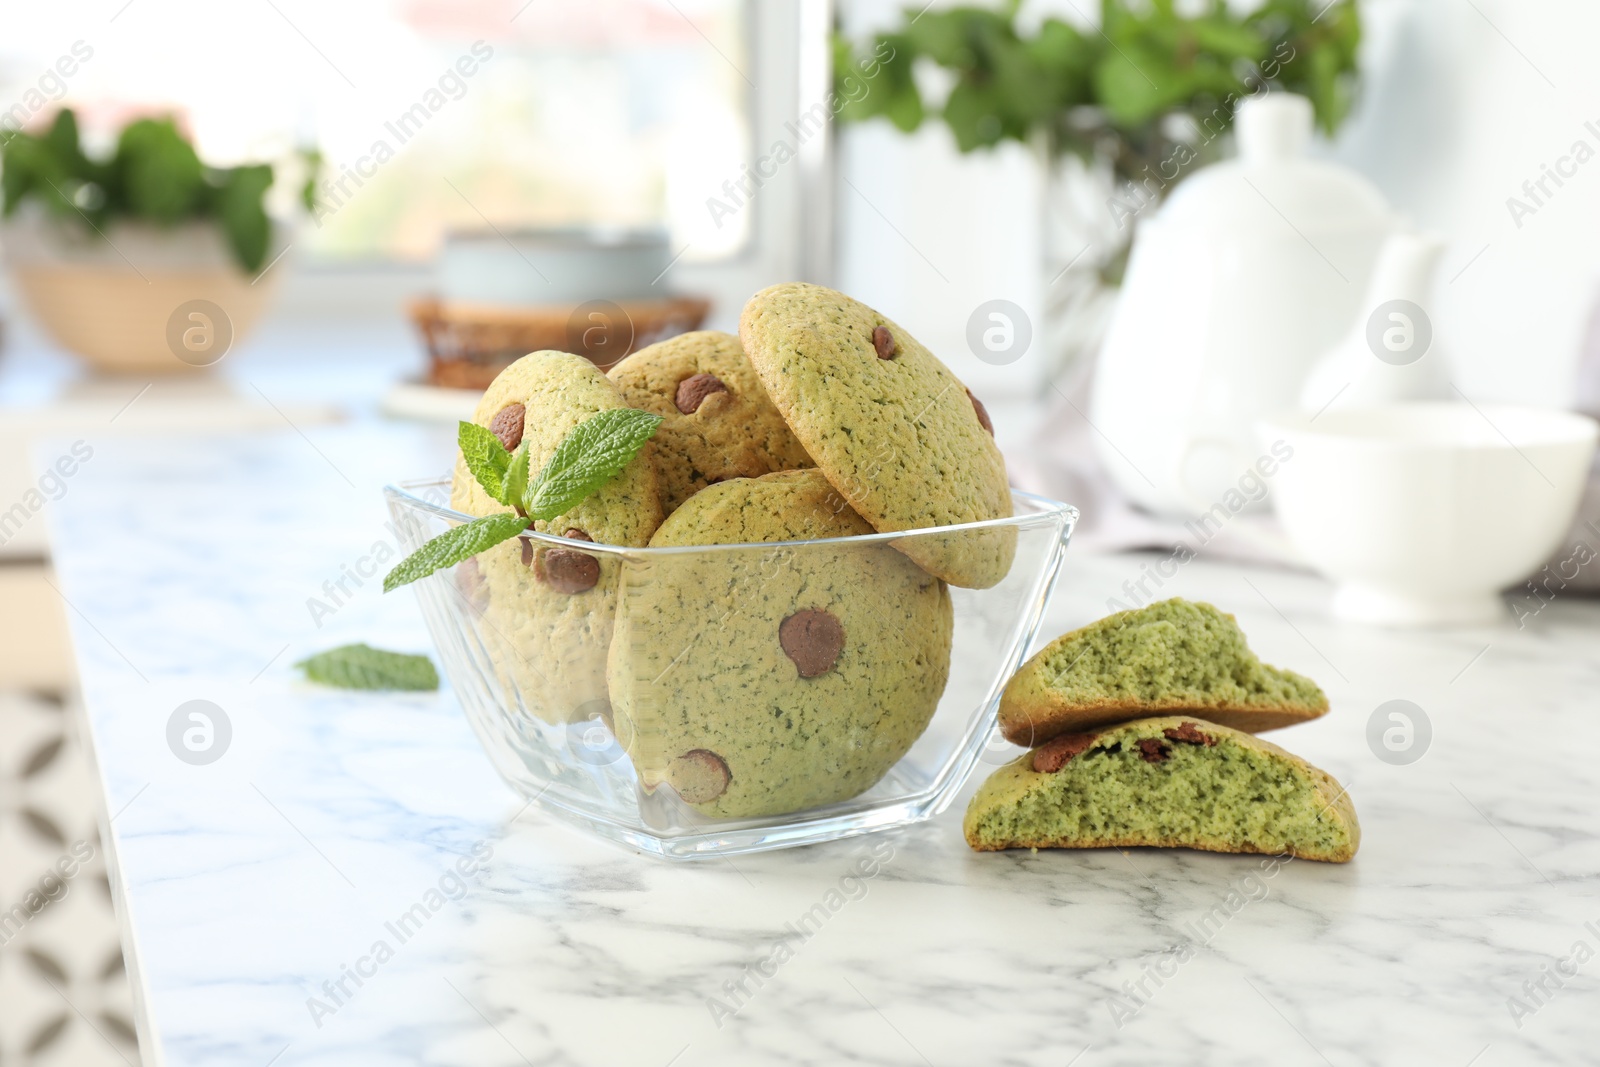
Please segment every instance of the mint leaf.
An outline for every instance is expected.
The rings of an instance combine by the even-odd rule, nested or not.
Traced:
[[[521,513],[525,513],[530,471],[530,454],[528,441],[523,441],[515,452],[511,455],[503,477],[501,501],[515,508]]]
[[[439,677],[427,656],[397,653],[373,648],[363,643],[342,646],[314,655],[294,665],[305,670],[308,680],[331,686],[350,689],[427,691],[438,689]]]
[[[529,526],[529,520],[519,515],[500,513],[476,519],[453,528],[431,539],[392,569],[384,578],[384,592],[388,592],[473,556],[486,549],[514,537]]]
[[[635,456],[663,419],[647,412],[627,408],[603,411],[580,424],[564,438],[533,486],[529,486],[530,450],[526,440],[509,456],[494,435],[472,423],[461,422],[458,435],[464,461],[486,491],[498,501],[518,509],[518,514],[499,514],[478,518],[449,530],[424,544],[385,575],[385,593],[469,558],[528,529],[534,519],[551,519],[569,510],[616,476]],[[492,488],[499,473],[499,493]]]
[[[580,424],[564,438],[528,493],[529,501],[525,510],[535,519],[546,520],[565,513],[610,481],[633,459],[663,420],[660,416],[631,408],[619,408],[601,412]]]
[[[484,491],[493,499],[503,504],[509,504],[505,491],[505,476],[512,457],[497,436],[491,431],[474,423],[461,421],[458,430],[458,445],[465,464]]]

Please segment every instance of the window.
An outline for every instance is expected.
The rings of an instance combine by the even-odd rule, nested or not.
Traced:
[[[169,109],[180,117],[209,162],[288,158],[298,146],[315,144],[324,155],[322,211],[300,239],[304,253],[323,262],[426,259],[446,228],[587,223],[667,226],[686,263],[723,263],[746,250],[753,238],[749,212],[716,221],[706,210],[706,197],[749,158],[752,140],[751,5],[742,0],[280,0],[221,5],[211,0],[132,0],[102,21],[87,22],[75,5],[25,5],[11,12],[0,52],[0,107],[7,122],[44,120],[60,105],[77,107],[86,135],[105,145],[116,128],[137,114]]]

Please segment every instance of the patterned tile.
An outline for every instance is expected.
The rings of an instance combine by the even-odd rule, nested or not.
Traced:
[[[0,1065],[37,1065],[41,1067],[133,1067],[140,1062],[132,1022],[132,1005],[96,822],[97,790],[69,715],[58,702],[29,695],[0,693]]]

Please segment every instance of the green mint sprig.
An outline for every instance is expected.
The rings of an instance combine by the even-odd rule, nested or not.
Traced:
[[[526,510],[534,519],[548,519],[567,512],[622,471],[651,437],[662,420],[660,416],[628,408],[620,408],[601,412],[575,427],[562,441],[528,492],[529,500]]]
[[[362,642],[338,647],[312,656],[294,665],[305,670],[308,680],[326,685],[347,689],[428,691],[437,690],[439,683],[438,673],[427,656],[404,654],[373,648]]]
[[[503,478],[502,489],[504,496],[503,502],[513,507],[521,514],[527,512],[527,495],[530,470],[530,459],[529,442],[523,441],[516,451],[510,454],[507,468]]]
[[[458,440],[465,465],[488,496],[515,511],[478,518],[439,534],[398,564],[384,578],[385,593],[471,557],[526,530],[535,520],[544,521],[565,513],[607,484],[631,462],[662,421],[660,416],[634,409],[622,408],[603,411],[579,424],[559,444],[550,460],[530,483],[530,446],[524,441],[513,454],[493,433],[473,423],[460,422]]]
[[[430,540],[394,567],[385,577],[384,586],[385,592],[417,580],[438,570],[452,565],[518,535],[530,525],[528,517],[505,513],[497,513],[454,527]]]
[[[458,444],[465,464],[476,480],[492,498],[503,504],[510,504],[503,487],[510,461],[510,455],[498,437],[488,429],[473,423],[461,421],[458,430]]]

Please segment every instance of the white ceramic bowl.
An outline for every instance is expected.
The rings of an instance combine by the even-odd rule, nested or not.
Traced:
[[[438,290],[445,301],[513,306],[568,306],[591,300],[626,301],[663,298],[668,295],[664,285],[656,285],[671,263],[668,236],[663,229],[566,228],[460,231],[447,233],[437,267]]]
[[[1274,480],[1275,507],[1286,532],[1307,563],[1338,583],[1332,611],[1342,619],[1388,625],[1425,626],[1491,622],[1506,615],[1497,593],[1533,573],[1558,547],[1571,526],[1596,444],[1597,424],[1587,417],[1557,410],[1438,402],[1405,404],[1272,419],[1258,427],[1264,443],[1284,439],[1294,450]]]

